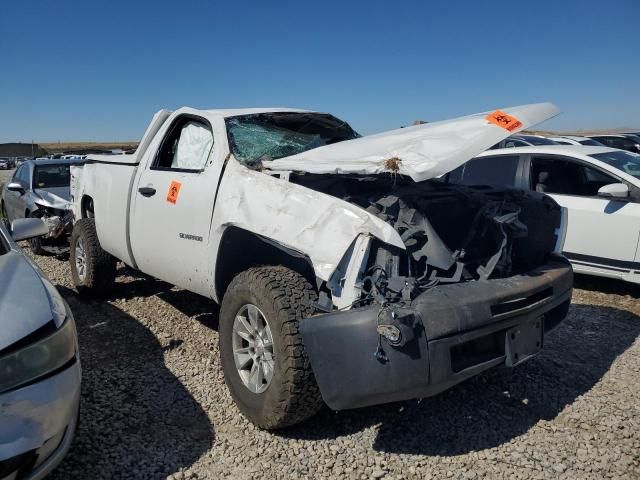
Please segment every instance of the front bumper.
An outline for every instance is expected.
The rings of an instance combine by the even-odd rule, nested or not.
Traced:
[[[437,286],[425,292],[410,302],[394,304],[383,312],[384,318],[389,318],[389,308],[403,326],[407,340],[403,345],[394,347],[377,333],[381,312],[379,305],[310,317],[301,321],[301,332],[321,394],[330,408],[339,410],[435,395],[462,381],[498,365],[514,366],[535,355],[543,346],[544,333],[556,326],[566,315],[571,300],[573,277],[571,266],[564,258],[558,257],[527,274],[508,278]],[[376,356],[379,344],[385,354]]]
[[[57,466],[69,450],[76,426],[79,411],[80,389],[80,364],[77,356],[75,362],[60,373],[28,386],[0,395],[0,478],[41,479]]]

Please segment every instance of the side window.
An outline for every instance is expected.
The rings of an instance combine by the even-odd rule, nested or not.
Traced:
[[[608,145],[614,148],[626,149],[632,146],[632,142],[625,138],[613,137],[609,139],[609,141]]]
[[[518,140],[510,139],[512,140],[505,140],[505,148],[518,147],[529,146],[525,142]]]
[[[29,168],[26,166],[21,166],[19,170],[19,171],[16,172],[16,181],[24,186],[25,188],[29,187],[30,182],[29,175]]]
[[[157,170],[203,171],[213,145],[213,134],[208,123],[193,117],[179,117],[173,124],[163,140],[157,153],[151,168]]]
[[[605,172],[578,162],[557,158],[533,158],[531,162],[531,187],[537,191],[545,193],[552,193],[569,195],[595,197],[602,186],[621,181]]]
[[[20,166],[14,173],[13,178],[12,176],[12,181],[17,182],[21,181],[20,180],[21,171],[24,170],[25,166]]]
[[[636,144],[637,143],[632,140],[627,138],[623,138],[619,140],[621,140],[621,144],[623,149],[631,149],[633,150]]]
[[[448,177],[448,182],[466,185],[477,185],[506,186],[511,187],[515,186],[519,159],[518,155],[499,155],[501,156],[484,157],[476,158],[464,164],[460,167],[450,173]]]

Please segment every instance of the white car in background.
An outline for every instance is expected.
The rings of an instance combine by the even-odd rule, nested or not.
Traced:
[[[569,135],[565,136],[547,137],[559,144],[564,145],[574,145],[597,146],[607,146],[602,143],[594,139],[588,137],[580,136],[572,136]]]
[[[468,185],[511,186],[549,194],[556,202],[567,209],[567,231],[562,253],[572,262],[575,272],[616,278],[640,284],[640,155],[630,152],[607,147],[558,145],[556,146],[522,147],[487,151],[444,176],[447,182]]]
[[[499,142],[491,147],[490,150],[496,149],[520,147],[532,146],[553,145],[557,144],[552,139],[539,135],[522,135],[512,135]]]

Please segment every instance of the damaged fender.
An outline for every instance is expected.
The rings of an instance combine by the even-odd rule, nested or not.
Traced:
[[[404,249],[404,244],[398,233],[387,223],[362,209],[343,200],[255,171],[244,168],[237,161],[229,161],[224,178],[234,181],[223,181],[218,196],[212,224],[219,230],[211,237],[220,238],[225,227],[233,225],[280,243],[288,248],[305,253],[311,260],[316,276],[324,281],[328,280],[355,239],[362,234],[370,234],[388,244]]]

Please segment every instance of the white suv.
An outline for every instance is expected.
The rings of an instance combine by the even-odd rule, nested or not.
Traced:
[[[557,145],[553,146],[525,147],[487,151],[448,174],[446,178],[448,182],[469,185],[498,185],[534,190],[548,194],[559,204],[568,210],[567,230],[563,253],[572,263],[576,272],[608,277],[614,277],[640,284],[640,252],[638,248],[640,237],[640,155],[625,151],[606,147]]]

